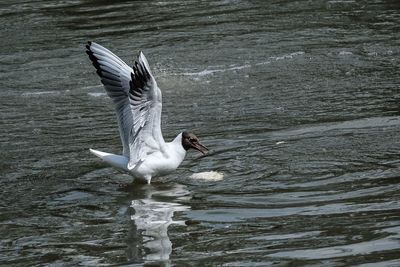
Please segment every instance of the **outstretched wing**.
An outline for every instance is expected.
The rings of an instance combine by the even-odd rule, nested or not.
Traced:
[[[100,45],[93,42],[88,42],[86,51],[95,67],[108,94],[115,104],[121,140],[123,147],[123,155],[129,158],[128,168],[133,169],[137,164],[141,162],[150,154],[156,151],[165,151],[165,143],[161,131],[161,123],[162,95],[152,74],[145,56],[140,52],[138,59],[132,68],[130,67],[110,51]]]
[[[151,72],[147,61],[143,53],[140,52],[139,56],[133,67],[133,73],[131,74],[131,78],[129,94],[129,99],[134,119],[133,128],[129,138],[130,160],[128,164],[128,169],[133,169],[149,155],[154,152],[159,151],[165,153],[165,143],[161,131],[162,94]]]
[[[88,41],[86,53],[90,56],[89,57],[97,71],[97,73],[100,77],[108,96],[114,101],[119,128],[120,137],[123,147],[123,155],[129,158],[129,135],[133,126],[133,116],[130,105],[128,96],[130,87],[132,68],[130,67],[117,56],[107,49],[96,43]]]

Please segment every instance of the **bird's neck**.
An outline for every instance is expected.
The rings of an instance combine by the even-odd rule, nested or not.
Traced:
[[[172,142],[168,143],[169,148],[169,152],[177,156],[183,160],[186,154],[186,151],[182,145],[182,133],[179,133]]]

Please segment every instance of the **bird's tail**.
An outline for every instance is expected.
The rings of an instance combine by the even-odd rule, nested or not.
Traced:
[[[100,151],[92,149],[90,149],[90,152],[112,166],[123,170],[128,171],[127,165],[129,161],[129,160],[127,157],[123,156]]]

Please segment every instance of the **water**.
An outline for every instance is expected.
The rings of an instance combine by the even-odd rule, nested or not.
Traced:
[[[399,58],[400,6],[397,1],[132,1],[121,2],[78,0],[70,1],[12,1],[0,4],[1,39],[0,62],[1,169],[0,224],[0,265],[9,266],[105,266],[109,265],[216,266],[400,266],[400,127]],[[212,151],[207,158],[192,151],[177,172],[146,186],[133,185],[131,177],[106,166],[88,152],[89,148],[118,153],[121,148],[113,109],[83,49],[88,39],[105,45],[130,64],[139,50],[143,50],[163,91],[163,134],[170,141],[181,130],[192,130]],[[193,179],[201,172],[216,172],[224,176],[222,180]]]

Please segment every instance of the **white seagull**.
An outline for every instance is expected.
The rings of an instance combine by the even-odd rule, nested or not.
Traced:
[[[140,52],[137,60],[131,68],[117,56],[99,44],[92,42],[88,42],[86,51],[95,68],[108,95],[114,102],[118,121],[120,136],[123,147],[122,156],[90,149],[92,153],[114,167],[130,172],[133,176],[150,184],[152,177],[161,176],[174,171],[182,162],[188,149],[192,148],[206,154],[208,149],[200,143],[197,137],[192,133],[183,132],[178,134],[172,142],[165,142],[161,130],[162,95],[152,74],[144,54]]]

